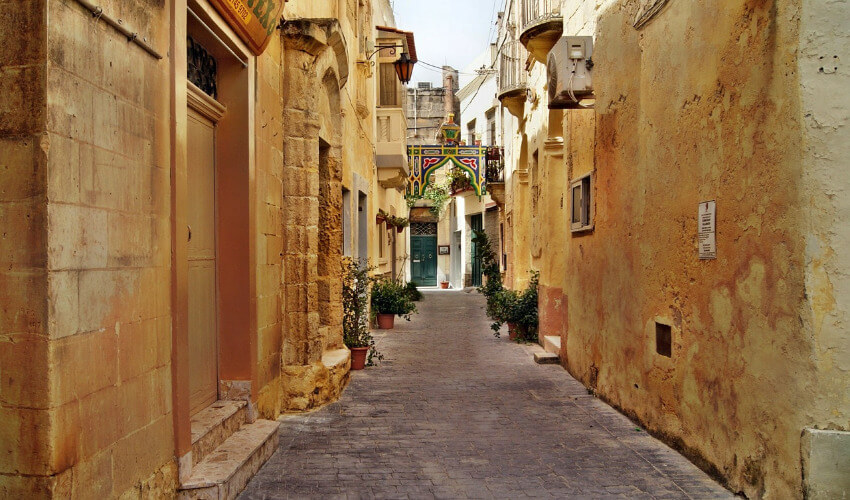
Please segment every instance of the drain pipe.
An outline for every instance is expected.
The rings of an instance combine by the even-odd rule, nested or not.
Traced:
[[[87,0],[75,0],[81,5],[91,12],[96,19],[101,19],[106,23],[125,36],[129,42],[133,42],[156,59],[161,60],[162,56],[148,44],[146,38],[139,38],[138,33],[134,32],[123,26],[123,20],[117,20],[103,13],[103,8],[95,5]]]

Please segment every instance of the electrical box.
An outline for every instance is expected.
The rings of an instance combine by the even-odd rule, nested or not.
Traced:
[[[547,63],[549,83],[548,88],[550,109],[564,109],[581,107],[579,102],[592,96],[593,92],[592,79],[592,68],[593,36],[563,36],[554,46],[549,54]]]

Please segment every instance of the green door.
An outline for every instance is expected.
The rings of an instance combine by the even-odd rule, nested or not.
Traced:
[[[482,285],[482,263],[477,244],[473,241],[471,251],[472,273],[472,285],[477,287]],[[480,231],[483,229],[483,216],[480,214],[476,214],[471,217],[471,228],[473,232]]]
[[[435,234],[434,236],[411,236],[412,260],[412,267],[411,269],[412,279],[417,285],[424,286],[437,286],[437,238]]]
[[[411,280],[421,286],[437,286],[437,224],[432,222],[415,222],[410,224],[411,236]]]
[[[412,281],[421,286],[437,286],[437,239],[436,235],[429,235],[427,236],[411,236],[411,244],[412,254],[411,271]]]

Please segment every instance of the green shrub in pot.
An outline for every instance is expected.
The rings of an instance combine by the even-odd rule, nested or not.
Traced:
[[[416,307],[414,303],[411,299],[405,286],[394,280],[388,279],[382,279],[375,282],[372,288],[371,301],[372,309],[375,314],[390,314],[402,317],[409,321],[411,314],[416,312]]]

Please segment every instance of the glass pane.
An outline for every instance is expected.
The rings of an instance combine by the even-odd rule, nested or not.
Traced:
[[[582,211],[581,194],[582,188],[580,183],[572,188],[572,212],[571,223],[580,223],[582,220]]]

